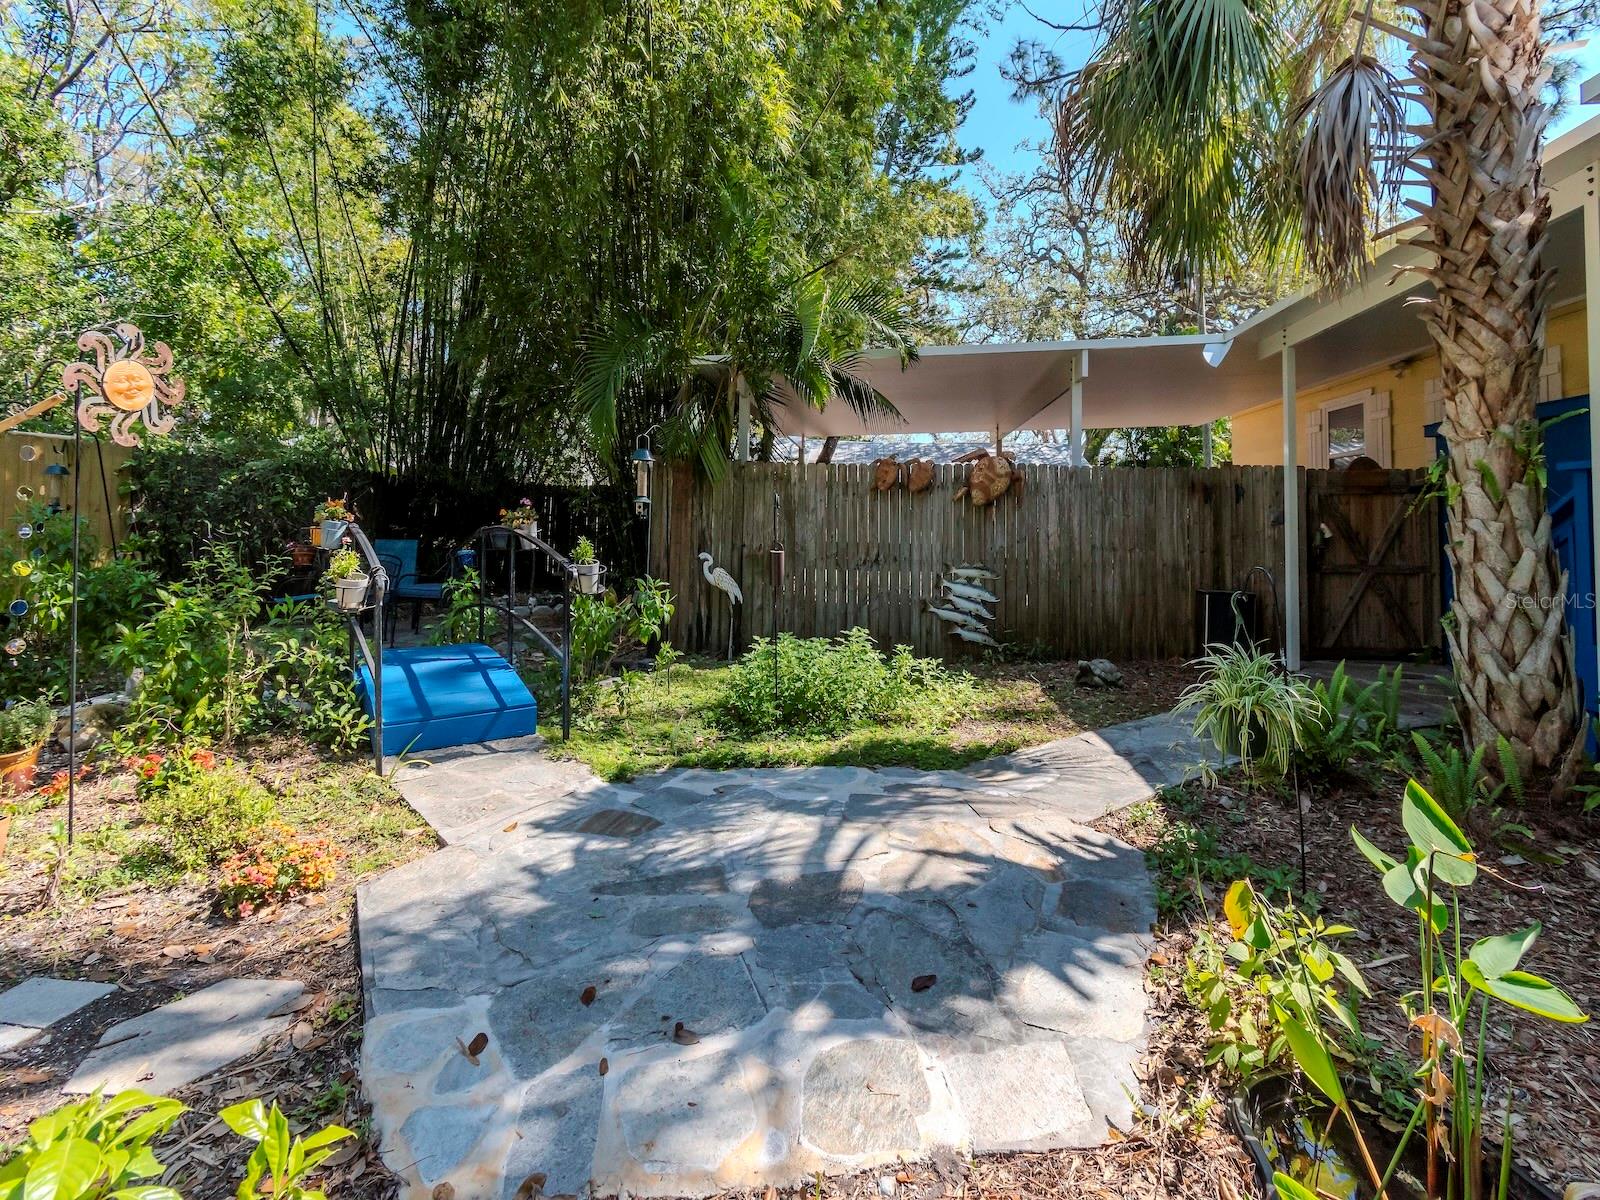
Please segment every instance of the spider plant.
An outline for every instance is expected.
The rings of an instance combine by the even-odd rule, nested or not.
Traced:
[[[1246,769],[1276,778],[1286,774],[1314,712],[1306,686],[1281,671],[1275,658],[1253,645],[1214,645],[1194,663],[1202,670],[1202,678],[1183,693],[1178,711],[1193,711],[1195,734],[1210,737],[1222,753],[1237,755]]]

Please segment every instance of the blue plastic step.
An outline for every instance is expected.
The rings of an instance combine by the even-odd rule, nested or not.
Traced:
[[[423,751],[530,734],[537,730],[537,709],[534,697],[506,659],[484,644],[386,649],[383,653],[383,754]],[[372,715],[371,675],[364,663],[357,670],[356,687],[368,716]]]

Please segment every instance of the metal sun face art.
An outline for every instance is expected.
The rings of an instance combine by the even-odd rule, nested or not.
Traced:
[[[148,432],[159,435],[169,432],[176,423],[171,411],[181,405],[186,391],[182,380],[169,376],[173,361],[169,346],[160,342],[146,344],[143,333],[134,324],[116,324],[114,337],[101,330],[88,330],[78,337],[79,350],[94,352],[95,362],[69,362],[63,373],[63,383],[68,389],[83,385],[86,393],[77,411],[80,427],[95,433],[108,416],[111,439],[118,444],[131,447],[140,444],[133,424],[140,420]]]

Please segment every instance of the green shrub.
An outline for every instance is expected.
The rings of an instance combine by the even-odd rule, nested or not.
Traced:
[[[622,598],[609,591],[596,596],[574,595],[571,633],[572,681],[575,687],[609,674],[617,657],[629,648],[646,648],[664,635],[675,608],[672,595],[663,581],[646,577],[637,580],[632,594]]]
[[[26,646],[14,669],[8,668],[7,691],[13,695],[52,695],[64,700],[70,665],[71,571],[72,520],[67,513],[52,513],[47,505],[35,504],[19,516],[17,526],[6,529],[0,540],[0,562],[25,562],[29,573],[22,577],[7,569],[0,576],[0,613],[18,598],[29,605],[26,615],[6,621],[4,640],[21,636]],[[79,614],[80,678],[89,689],[122,681],[111,678],[119,624],[148,604],[157,587],[154,574],[124,550],[123,557],[109,558],[96,538],[85,530],[80,544]],[[18,536],[19,527],[27,525],[31,535],[25,539]]]
[[[1246,769],[1275,777],[1284,776],[1303,740],[1305,728],[1313,716],[1311,693],[1304,683],[1286,675],[1272,656],[1254,647],[1215,645],[1195,663],[1202,669],[1202,679],[1185,691],[1179,702],[1178,711],[1193,710],[1195,734],[1211,737],[1220,752],[1237,755]]]
[[[16,702],[0,711],[0,755],[29,749],[43,743],[53,726],[56,716],[54,707],[44,700]]]
[[[220,537],[238,545],[245,561],[258,568],[282,553],[286,543],[305,539],[313,505],[325,497],[344,492],[344,469],[338,444],[325,432],[308,428],[288,442],[274,436],[240,438],[185,435],[148,440],[133,459],[130,470],[142,546],[148,560],[159,565],[167,578],[178,577],[208,542]]]
[[[174,755],[156,776],[141,785],[144,818],[160,830],[162,850],[176,863],[190,870],[212,867],[250,844],[275,817],[276,807],[272,794],[238,763],[218,762],[209,768]]]
[[[747,733],[781,730],[792,733],[837,734],[870,722],[924,718],[937,725],[959,716],[970,702],[973,693],[969,678],[950,672],[937,660],[916,657],[908,646],[897,646],[887,658],[878,650],[868,630],[856,627],[835,639],[801,639],[783,633],[776,642],[760,638],[729,672],[727,686],[714,711],[714,720],[726,730]]]
[[[275,732],[294,732],[334,749],[355,749],[368,725],[357,703],[346,662],[343,623],[323,605],[282,603],[263,613],[264,586],[231,544],[213,544],[192,564],[188,577],[159,590],[146,621],[124,629],[114,658],[123,670],[143,672],[129,715],[127,734],[138,741],[163,743],[196,737],[229,743],[246,736]]]

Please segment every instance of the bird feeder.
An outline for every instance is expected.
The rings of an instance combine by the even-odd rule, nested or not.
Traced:
[[[648,516],[651,503],[651,489],[654,465],[654,460],[649,448],[648,435],[641,435],[631,456],[634,479],[634,510],[636,517],[643,518]]]
[[[52,463],[44,468],[46,495],[53,511],[61,511],[62,479],[72,474],[68,468],[60,463]]]

